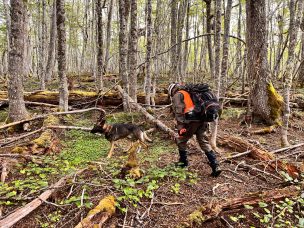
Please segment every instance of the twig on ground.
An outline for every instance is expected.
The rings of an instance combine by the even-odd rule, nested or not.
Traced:
[[[288,150],[294,149],[299,147],[304,146],[304,143],[301,143],[287,147],[283,148],[281,148],[270,152],[273,153],[277,153],[282,152]]]
[[[128,210],[128,206],[126,209],[126,210],[123,223],[122,227],[125,228],[126,226],[126,222]]]

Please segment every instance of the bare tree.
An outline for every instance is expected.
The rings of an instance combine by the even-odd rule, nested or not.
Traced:
[[[171,25],[170,30],[171,28],[170,43],[171,47],[172,45],[170,58],[171,64],[171,69],[173,74],[177,72],[174,72],[174,71],[176,68],[176,46],[173,46],[174,45],[176,44],[177,28],[177,0],[172,0],[171,3]]]
[[[58,46],[57,51],[58,49],[58,65],[59,87],[59,108],[64,111],[68,111],[68,90],[66,72],[66,40],[65,19],[65,15],[64,0],[56,0],[57,23],[57,42]]]
[[[53,69],[55,65],[55,55],[56,37],[56,1],[54,1],[53,4],[52,8],[52,12],[50,20],[50,32],[48,48],[47,62],[46,66],[45,75],[46,82],[48,82],[51,80],[53,73],[54,70]]]
[[[110,53],[111,35],[112,16],[113,14],[113,1],[115,0],[110,0],[108,8],[109,8],[108,13],[107,24],[106,41],[105,61],[104,68],[106,73],[108,69],[108,65],[110,57]],[[131,97],[133,98],[132,95]]]
[[[145,103],[148,105],[152,104],[151,103],[151,87],[152,89],[151,80],[151,64],[152,44],[152,4],[151,0],[147,0],[146,13],[147,13],[146,18],[147,18],[146,27],[147,27],[146,36],[147,43],[146,48],[147,46],[146,53],[146,64],[145,91]]]
[[[138,44],[137,29],[137,1],[135,0],[131,0],[131,11],[130,9],[131,17],[130,27],[129,46],[129,65],[130,63],[129,76],[130,87],[129,90],[130,96],[136,103],[137,101],[137,71],[136,73],[137,65],[137,48]]]
[[[103,89],[103,46],[103,34],[102,15],[102,1],[100,0],[96,0],[96,5],[97,23],[97,78],[96,76],[97,82],[97,87],[99,91]]]
[[[24,47],[25,49],[24,42],[24,19],[25,7],[26,1],[15,0],[11,0],[10,11],[11,25],[11,29],[9,35],[9,45],[10,43],[8,66],[9,79],[8,88],[9,108],[8,117],[8,121],[13,122],[21,120],[28,117],[27,109],[26,111],[23,95],[23,88],[22,81],[23,73],[24,67],[23,69]]]
[[[130,107],[129,104],[128,94],[129,92],[129,83],[127,69],[127,55],[128,51],[127,42],[127,18],[128,12],[129,2],[124,0],[119,0],[119,74],[123,84],[124,93],[123,94],[123,105],[124,111],[128,111]]]
[[[288,146],[289,144],[287,136],[289,118],[290,112],[290,108],[289,104],[290,100],[290,90],[292,85],[293,75],[294,59],[295,55],[294,54],[297,41],[297,35],[300,23],[302,13],[303,1],[304,0],[298,0],[298,14],[296,18],[296,7],[295,0],[290,0],[289,11],[290,9],[290,14],[289,37],[289,41],[288,58],[287,62],[286,71],[284,74],[284,83],[283,85],[284,89],[283,93],[284,101],[284,111],[281,135],[282,139],[281,137],[282,146]]]

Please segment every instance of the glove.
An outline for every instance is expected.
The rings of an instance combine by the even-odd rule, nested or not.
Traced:
[[[180,129],[178,133],[179,133],[180,136],[185,134],[187,132],[186,128],[181,128],[183,129]]]

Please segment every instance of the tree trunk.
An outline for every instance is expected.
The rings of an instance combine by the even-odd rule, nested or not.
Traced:
[[[63,111],[67,111],[68,109],[68,90],[66,72],[66,38],[65,21],[65,17],[64,0],[56,0],[57,20],[57,34],[58,42],[57,40],[58,50],[58,65],[59,87],[59,108]]]
[[[40,80],[40,88],[41,90],[45,90],[45,66],[45,58],[46,38],[46,28],[45,15],[46,5],[45,0],[43,0],[38,4],[39,10],[40,20],[41,20],[39,29],[40,33],[39,40],[39,72],[38,76]],[[42,9],[42,13],[41,11]]]
[[[176,56],[176,68],[175,72],[177,73],[177,81],[180,82],[184,82],[184,79],[182,73],[182,46],[183,32],[185,16],[187,5],[188,0],[184,0],[180,2],[179,7],[178,13],[177,30],[177,37]]]
[[[48,49],[47,61],[45,73],[45,78],[46,82],[50,82],[52,78],[55,65],[55,55],[56,37],[56,1],[53,2],[52,12],[50,20],[50,35]]]
[[[151,80],[151,63],[152,45],[152,0],[147,0],[146,13],[147,22],[146,20],[147,34],[147,36],[146,41],[147,39],[146,60],[146,67],[145,90],[146,100],[146,104],[149,105],[151,104],[151,87],[152,89]]]
[[[171,28],[170,42],[170,46],[172,46],[176,44],[176,39],[177,33],[176,28],[177,30],[177,0],[172,0],[171,3],[171,23],[170,30]],[[171,68],[172,74],[173,74],[177,73],[174,71],[176,68],[176,46],[175,46],[171,49],[170,58],[171,64]]]
[[[220,60],[221,50],[221,19],[222,5],[221,7],[222,0],[216,0],[216,6],[215,11],[216,13],[215,24],[216,22],[215,39],[214,37],[215,43],[215,74],[216,90],[216,94],[217,98],[219,98],[221,93],[221,86],[222,80],[220,72],[221,70]],[[213,122],[211,126],[212,128],[210,143],[213,149],[216,149],[216,142],[218,123],[218,119]]]
[[[184,52],[182,64],[183,64],[181,73],[185,78],[187,69],[188,64],[188,60],[189,54],[188,56],[189,48],[189,43],[187,42],[185,42],[184,48]],[[190,3],[191,2],[187,1],[186,20],[186,39],[189,39],[190,21]]]
[[[137,29],[137,1],[135,0],[131,0],[131,11],[130,9],[131,15],[130,29],[129,44],[129,62],[130,66],[129,73],[129,79],[130,83],[129,94],[132,99],[136,102],[137,102],[137,48],[138,44]]]
[[[113,1],[115,0],[110,0],[109,4],[108,8],[109,7],[107,22],[107,32],[106,43],[105,60],[105,72],[108,72],[108,66],[110,53],[111,35],[112,16],[113,14]],[[131,11],[132,13],[132,8]],[[131,94],[131,91],[130,92]]]
[[[276,120],[276,116],[273,115],[276,110],[272,110],[272,107],[270,107],[268,90],[269,80],[269,72],[267,56],[267,38],[266,23],[265,0],[247,0],[246,3],[246,21],[247,31],[246,35],[247,55],[248,76],[249,82],[251,89],[250,88],[251,103],[253,106],[253,113],[272,125]]]
[[[228,62],[229,44],[230,25],[231,12],[232,4],[232,0],[228,0],[227,2],[224,24],[225,22],[224,29],[223,50],[221,76],[223,83],[222,90],[222,94],[224,97],[227,88],[228,82],[228,73],[227,75],[228,69]]]
[[[290,108],[289,104],[290,100],[290,91],[292,84],[293,76],[294,60],[295,54],[294,56],[295,49],[297,42],[297,35],[299,27],[301,17],[302,13],[303,0],[299,0],[298,3],[298,13],[296,17],[296,7],[295,0],[290,0],[290,4],[289,8],[290,12],[289,38],[290,38],[289,43],[288,57],[286,71],[284,74],[284,82],[283,86],[284,90],[283,92],[284,102],[283,119],[282,117],[283,123],[282,122],[281,140],[282,146],[288,146],[289,144],[287,137],[288,125],[290,112]]]
[[[215,73],[214,60],[213,53],[212,42],[212,38],[211,36],[207,36],[208,53],[209,61],[211,76],[213,78],[215,78]],[[206,16],[207,18],[206,23],[206,27],[207,33],[211,33],[211,23],[213,16],[212,14],[211,16],[211,0],[204,0],[206,4]]]
[[[9,109],[8,116],[8,121],[13,122],[18,121],[24,119],[29,116],[26,110],[23,95],[23,87],[22,83],[23,73],[24,49],[25,48],[24,43],[24,20],[25,6],[26,2],[17,0],[11,0],[11,9],[10,13],[11,23],[10,39],[9,40],[10,46],[8,66],[9,79],[8,88]]]
[[[119,74],[122,81],[124,90],[123,97],[123,107],[124,111],[128,111],[129,109],[129,95],[128,97],[129,89],[129,83],[127,69],[127,55],[128,51],[127,44],[127,29],[128,1],[123,0],[119,0]]]
[[[97,67],[97,78],[96,76],[97,81],[97,85],[98,91],[102,90],[103,88],[103,35],[102,16],[102,2],[101,0],[97,0],[96,2],[96,6],[97,24]]]
[[[3,54],[3,60],[2,58],[3,66],[3,72],[4,74],[8,73],[8,67],[9,57],[10,45],[9,41],[10,41],[11,21],[10,14],[10,7],[8,1],[9,0],[3,0],[4,10],[5,14],[6,26],[6,37],[7,45],[6,43],[7,50]],[[5,54],[6,53],[6,56]]]

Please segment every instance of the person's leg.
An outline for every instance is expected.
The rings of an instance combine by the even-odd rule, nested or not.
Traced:
[[[184,167],[188,166],[187,151],[187,143],[188,141],[193,135],[196,130],[195,126],[193,126],[193,124],[189,123],[191,124],[178,124],[177,127],[179,136],[176,141],[179,151],[179,158],[178,165],[182,167]]]
[[[211,167],[212,171],[211,175],[215,177],[219,176],[221,172],[220,167],[219,169],[219,164],[217,161],[215,153],[209,143],[209,141],[206,132],[208,124],[206,123],[202,123],[200,127],[198,128],[196,133],[198,142],[201,148],[205,153],[208,159],[210,167]]]

